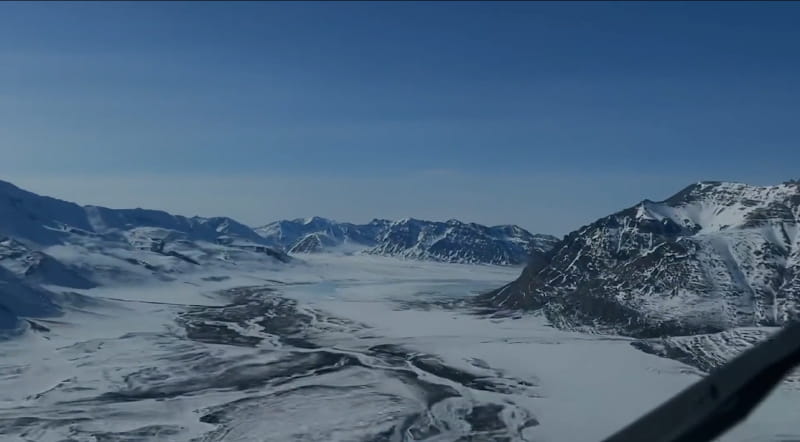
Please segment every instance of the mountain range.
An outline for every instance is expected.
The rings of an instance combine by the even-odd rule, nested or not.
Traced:
[[[148,282],[154,278],[161,280],[174,279],[174,274],[205,267],[227,267],[250,261],[288,262],[291,258],[280,250],[270,247],[267,241],[250,228],[229,218],[183,217],[156,210],[134,209],[119,210],[95,206],[84,206],[28,192],[6,182],[0,181],[0,329],[14,328],[19,316],[40,316],[58,313],[57,298],[60,291],[52,288],[81,289],[124,281]]]
[[[604,217],[569,234],[546,254],[535,256],[517,280],[480,297],[481,304],[504,310],[542,310],[554,325],[566,328],[588,328],[646,338],[651,337],[714,333],[739,327],[780,325],[797,318],[800,304],[800,181],[790,181],[780,185],[762,187],[730,182],[700,182],[689,186],[664,201],[645,200],[631,207]]]
[[[453,220],[443,223],[407,219],[399,221],[376,220],[366,225],[339,223],[316,217],[304,220],[280,221],[257,229],[253,229],[228,217],[185,217],[157,210],[135,209],[113,209],[96,206],[84,206],[30,192],[0,180],[0,329],[13,329],[21,317],[45,316],[59,313],[58,298],[65,289],[82,289],[125,282],[145,283],[154,280],[174,280],[177,274],[203,269],[225,270],[253,262],[281,265],[292,260],[288,253],[296,254],[332,250],[451,262],[499,264],[524,264],[529,257],[545,253],[558,239],[545,235],[534,235],[516,226],[487,227]]]
[[[532,234],[517,226],[486,226],[454,220],[435,222],[408,218],[396,221],[376,219],[366,224],[341,223],[318,217],[279,221],[254,229],[227,217],[185,217],[154,210],[84,206],[32,193],[0,180],[0,327],[8,328],[22,316],[57,313],[56,288],[84,289],[124,281],[170,280],[180,273],[203,268],[226,269],[252,262],[287,263],[296,255],[326,251],[373,254],[444,262],[527,265],[517,280],[477,298],[480,304],[496,310],[541,310],[555,326],[609,332],[644,338],[669,336],[706,335],[748,327],[779,326],[800,316],[800,182],[792,181],[772,187],[725,182],[698,182],[662,201],[646,200],[577,229],[560,240],[552,236]],[[674,339],[666,344],[682,348]],[[716,338],[691,342],[714,342]]]
[[[558,238],[548,235],[531,233],[517,226],[507,225],[489,227],[473,223],[465,223],[454,219],[443,222],[426,221],[410,218],[393,221],[376,219],[366,224],[341,223],[319,217],[279,221],[257,228],[257,232],[273,246],[283,248],[291,254],[330,251],[356,252],[377,255],[455,263],[510,265],[526,264],[532,257],[542,255],[548,251],[558,242]]]

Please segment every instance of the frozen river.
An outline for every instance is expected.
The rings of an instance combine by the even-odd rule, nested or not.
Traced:
[[[183,275],[180,280],[136,287],[124,286],[87,290],[70,297],[64,317],[37,321],[24,335],[0,341],[0,439],[14,441],[364,441],[420,440],[441,441],[598,441],[699,378],[698,369],[636,350],[627,338],[553,330],[540,316],[491,317],[469,307],[468,297],[516,278],[520,268],[425,263],[377,257],[318,255],[282,269],[247,268],[236,274]],[[800,441],[800,391],[782,386],[745,423],[721,440],[737,441]]]

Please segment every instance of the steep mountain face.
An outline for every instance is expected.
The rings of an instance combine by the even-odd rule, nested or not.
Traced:
[[[448,262],[497,264],[502,265],[515,265],[527,263],[530,258],[545,253],[557,242],[556,238],[546,235],[534,235],[516,226],[504,226],[488,227],[473,223],[463,223],[457,220],[450,220],[446,222],[430,222],[411,219],[404,219],[390,224],[378,237],[376,246],[368,249],[366,253],[417,259],[423,259]]]
[[[657,202],[646,200],[630,208],[603,218],[570,234],[547,255],[530,263],[517,280],[482,297],[481,301],[502,309],[543,309],[554,324],[565,327],[593,327],[642,337],[716,332],[740,326],[778,325],[798,316],[800,308],[800,183],[790,182],[778,186],[760,187],[736,183],[702,182],[690,186],[665,201]]]
[[[383,220],[374,220],[368,224],[358,225],[350,223],[340,223],[329,219],[316,217],[277,221],[255,229],[269,244],[291,250],[302,241],[311,242],[319,241],[324,248],[335,247],[349,242],[363,247],[375,245],[377,235],[391,222]],[[321,250],[303,250],[306,251],[322,251]]]
[[[326,249],[334,247],[338,245],[338,241],[323,233],[312,233],[303,237],[293,245],[289,251],[290,254],[307,253],[316,253],[324,251]]]
[[[5,325],[13,322],[14,315],[32,316],[35,311],[51,313],[52,293],[41,286],[55,286],[74,289],[89,289],[100,283],[127,278],[156,277],[169,279],[169,274],[195,269],[207,265],[259,259],[289,261],[286,254],[269,246],[267,241],[250,228],[229,218],[209,218],[176,216],[162,211],[138,209],[119,210],[93,206],[84,206],[28,192],[0,180],[0,294],[0,307]],[[42,307],[38,311],[30,305]]]
[[[488,227],[472,223],[466,224],[456,220],[437,222],[408,219],[396,221],[378,220],[362,225],[339,223],[319,217],[276,222],[256,229],[270,243],[287,249],[291,253],[311,253],[342,248],[363,253],[443,262],[476,263],[507,265],[525,264],[531,256],[543,254],[558,242],[557,238],[547,235],[534,235],[517,226],[502,226]]]

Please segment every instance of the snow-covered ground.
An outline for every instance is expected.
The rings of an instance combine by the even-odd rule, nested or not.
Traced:
[[[309,255],[304,261],[283,266],[243,268],[235,272],[182,275],[177,281],[77,290],[63,301],[67,306],[62,317],[38,320],[23,335],[0,341],[0,440],[157,441],[460,440],[598,441],[699,378],[699,371],[686,365],[639,351],[626,338],[559,331],[536,315],[501,318],[479,315],[462,301],[467,297],[516,278],[519,268],[431,263],[370,256]],[[786,385],[777,390],[749,420],[721,440],[740,441],[800,440],[800,392]]]

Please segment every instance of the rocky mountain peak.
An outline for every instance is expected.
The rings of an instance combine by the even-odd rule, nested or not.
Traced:
[[[482,301],[499,308],[544,308],[554,322],[563,326],[592,326],[635,335],[701,331],[717,331],[740,325],[775,325],[797,316],[800,303],[800,193],[794,184],[762,187],[736,183],[714,181],[694,183],[662,202],[645,200],[629,208],[602,218],[569,234],[544,258],[531,263],[518,280],[483,297]]]

